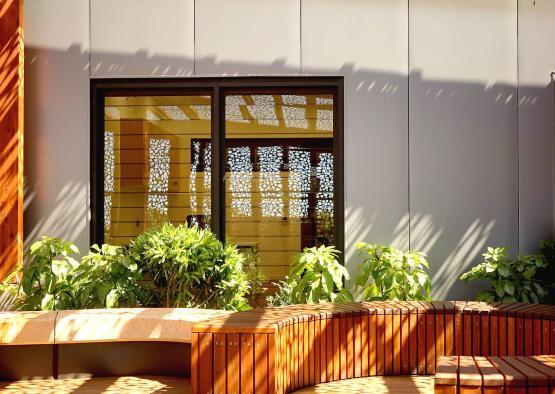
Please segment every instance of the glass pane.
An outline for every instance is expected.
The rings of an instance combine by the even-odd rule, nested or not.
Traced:
[[[144,231],[165,221],[209,226],[211,205],[210,198],[211,181],[210,176],[210,143],[200,143],[211,136],[211,96],[133,96],[129,97],[105,97],[104,204],[105,242],[116,244],[126,244],[133,238]]]
[[[288,272],[291,259],[304,248],[322,244],[334,245],[333,127],[333,95],[271,95],[232,95],[226,97],[225,151],[226,183],[226,232],[228,240],[236,243],[242,248],[250,248],[257,256],[260,269],[264,279],[271,281],[283,278]]]

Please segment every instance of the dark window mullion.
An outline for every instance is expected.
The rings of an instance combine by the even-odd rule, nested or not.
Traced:
[[[93,130],[91,141],[91,156],[92,162],[90,178],[91,188],[93,192],[91,195],[91,225],[90,240],[91,244],[102,244],[104,241],[104,136],[105,132],[104,125],[104,118],[105,96],[103,89],[91,89],[93,93],[91,112],[91,130]]]
[[[211,178],[211,228],[218,238],[225,242],[225,165],[224,161],[225,153],[225,98],[218,84],[213,87],[212,100],[211,139],[212,143]]]

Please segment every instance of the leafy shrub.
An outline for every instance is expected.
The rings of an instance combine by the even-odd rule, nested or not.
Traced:
[[[547,264],[541,256],[527,255],[519,255],[514,260],[508,257],[506,247],[499,247],[495,248],[489,247],[484,255],[484,261],[462,275],[460,279],[466,282],[477,279],[486,280],[490,282],[492,290],[485,291],[478,294],[477,298],[481,301],[492,302],[492,301],[538,303],[547,296],[547,290],[542,281],[535,278],[536,273],[539,268],[544,268]]]
[[[544,268],[539,269],[537,275],[544,278],[555,278],[555,236],[541,241],[540,245],[540,250],[546,265]],[[546,287],[548,287],[549,293],[546,298],[541,301],[546,302],[551,304],[555,304],[555,291],[551,290],[555,288],[555,283],[552,282],[550,285],[546,283]]]
[[[281,286],[282,293],[277,295],[277,299],[271,299],[270,302],[279,302],[295,304],[300,303],[336,302],[349,301],[353,300],[352,294],[348,290],[344,288],[343,280],[349,280],[349,274],[345,267],[338,262],[337,257],[340,252],[333,246],[322,246],[318,247],[306,248],[296,257],[293,263],[286,283]]]
[[[139,305],[141,287],[137,283],[143,278],[135,261],[128,255],[123,247],[105,244],[101,247],[93,245],[89,254],[83,257],[81,263],[76,267],[74,281],[77,287],[76,302],[79,308],[102,308],[125,307],[135,307]]]
[[[263,276],[259,269],[260,263],[260,259],[257,250],[254,248],[249,247],[249,248],[238,249],[240,253],[243,257],[243,270],[250,288],[249,292],[251,296],[256,296],[263,293],[264,289],[262,284]]]
[[[430,298],[431,286],[431,280],[427,271],[429,264],[424,253],[420,252],[404,252],[394,247],[378,244],[358,243],[357,247],[364,258],[363,262],[359,268],[359,273],[356,279],[356,285],[362,288],[362,297],[366,300],[422,300]]]
[[[289,283],[288,277],[285,277],[285,280],[271,283],[277,287],[277,291],[273,294],[266,297],[266,301],[268,306],[272,307],[292,304],[292,292],[296,285],[296,282]]]
[[[75,308],[75,295],[76,291],[73,278],[73,271],[79,264],[75,258],[80,254],[77,247],[69,241],[44,236],[38,241],[32,244],[26,256],[28,260],[22,271],[23,275],[20,288],[20,298],[16,305],[17,309],[28,310],[47,310],[70,309]]]
[[[144,273],[146,278],[151,279],[158,294],[167,307],[196,307],[238,310],[247,309],[248,305],[245,297],[249,288],[243,269],[243,258],[234,245],[224,245],[208,230],[183,225],[177,226],[167,223],[158,228],[151,230],[137,237],[130,245],[130,253]]]

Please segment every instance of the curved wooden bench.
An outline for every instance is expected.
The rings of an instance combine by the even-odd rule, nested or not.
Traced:
[[[0,312],[0,380],[13,380],[32,377],[102,376],[144,374],[190,376],[190,346],[192,325],[200,320],[215,316],[223,316],[231,314],[225,311],[178,308],[174,309],[160,308],[132,308],[126,309],[80,310],[52,312]]]
[[[477,393],[500,394],[524,394],[528,393],[547,394],[555,392],[555,356],[505,356],[499,357],[491,356],[487,357],[471,356],[453,356],[439,358],[438,369],[436,374],[434,391],[438,394],[468,394]]]
[[[241,312],[200,322],[192,327],[192,393],[285,393],[309,385],[343,379],[376,375],[434,374],[439,357],[452,355],[491,356],[555,354],[555,306],[543,305],[467,302],[363,302],[355,303],[298,305]]]

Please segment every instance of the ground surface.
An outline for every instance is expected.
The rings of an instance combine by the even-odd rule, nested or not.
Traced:
[[[83,393],[190,393],[190,381],[186,379],[163,377],[142,376],[140,377],[126,377],[58,380],[40,380],[9,382],[0,382],[0,393],[41,393],[52,394]],[[343,394],[366,393],[370,394],[391,393],[401,394],[416,393],[433,393],[433,376],[403,376],[401,377],[378,377],[360,378],[317,385],[296,391],[297,394],[318,393],[339,393]]]

